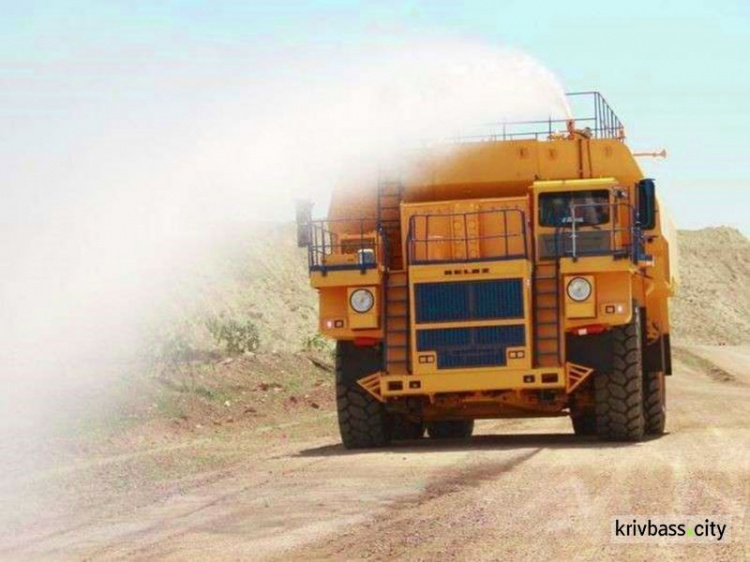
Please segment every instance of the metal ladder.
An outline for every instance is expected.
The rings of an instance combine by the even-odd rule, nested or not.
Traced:
[[[387,180],[379,180],[377,194],[378,227],[385,245],[385,272],[383,317],[384,339],[383,370],[390,374],[407,374],[409,370],[409,296],[408,275],[404,268],[404,259],[402,245],[402,233],[400,209],[404,189],[401,181]]]
[[[555,258],[547,261],[538,261],[534,267],[532,288],[534,332],[534,363],[536,367],[555,367],[561,365],[561,325],[560,321],[561,295],[559,276],[559,258]]]
[[[377,214],[378,226],[382,233],[388,250],[386,254],[387,258],[386,269],[403,270],[404,265],[402,246],[402,233],[400,211],[400,205],[404,190],[403,185],[400,181],[382,180],[378,182],[377,195]]]
[[[385,287],[384,328],[384,371],[389,374],[407,374],[409,370],[409,335],[410,317],[408,275],[405,270],[387,272]]]

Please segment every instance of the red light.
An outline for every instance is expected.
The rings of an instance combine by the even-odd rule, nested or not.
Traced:
[[[569,331],[577,335],[587,335],[600,334],[606,331],[607,326],[600,324],[592,324],[590,325],[573,328]]]
[[[358,337],[354,339],[354,345],[358,347],[371,347],[377,344],[380,341],[376,338],[368,337]]]

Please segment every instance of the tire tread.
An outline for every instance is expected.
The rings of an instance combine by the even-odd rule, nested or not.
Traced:
[[[339,341],[336,348],[336,394],[338,421],[342,442],[345,448],[349,449],[383,447],[390,442],[389,426],[384,405],[369,394],[357,383],[358,379],[378,370],[376,358],[368,357],[374,353],[367,350],[355,350],[350,342]]]
[[[629,324],[612,328],[613,369],[611,373],[599,373],[595,379],[596,431],[601,439],[615,441],[638,441],[643,438],[645,427],[643,396],[643,383],[642,368],[640,315],[638,307],[634,304],[632,319]]]

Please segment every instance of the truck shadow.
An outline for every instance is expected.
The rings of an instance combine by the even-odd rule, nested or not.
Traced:
[[[558,434],[537,433],[529,434],[480,435],[465,439],[455,439],[437,440],[425,438],[417,440],[397,441],[385,447],[380,448],[347,450],[339,443],[299,450],[293,457],[322,457],[379,454],[423,454],[429,452],[450,452],[492,450],[510,450],[530,448],[547,449],[610,449],[638,447],[669,435],[669,432],[659,436],[648,436],[640,442],[612,442],[600,441],[595,437],[584,437],[571,434]]]

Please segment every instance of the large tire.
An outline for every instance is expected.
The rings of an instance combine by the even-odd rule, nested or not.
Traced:
[[[390,442],[390,424],[384,405],[373,397],[358,384],[358,380],[379,370],[381,362],[380,347],[356,347],[351,342],[339,341],[336,348],[336,395],[339,427],[343,446],[348,449],[382,447]]]
[[[644,403],[645,433],[653,435],[660,435],[664,433],[666,421],[666,398],[665,377],[663,372],[653,372],[644,374]]]
[[[432,422],[427,425],[427,431],[429,436],[434,439],[466,439],[472,436],[474,425],[474,420],[444,420]]]
[[[571,416],[571,419],[575,435],[586,436],[596,435],[596,416],[592,411]]]
[[[621,441],[638,441],[643,438],[645,427],[643,404],[642,338],[641,333],[640,310],[634,303],[632,318],[629,324],[612,328],[612,373],[599,373],[595,375],[595,398],[597,434],[602,440]]]

